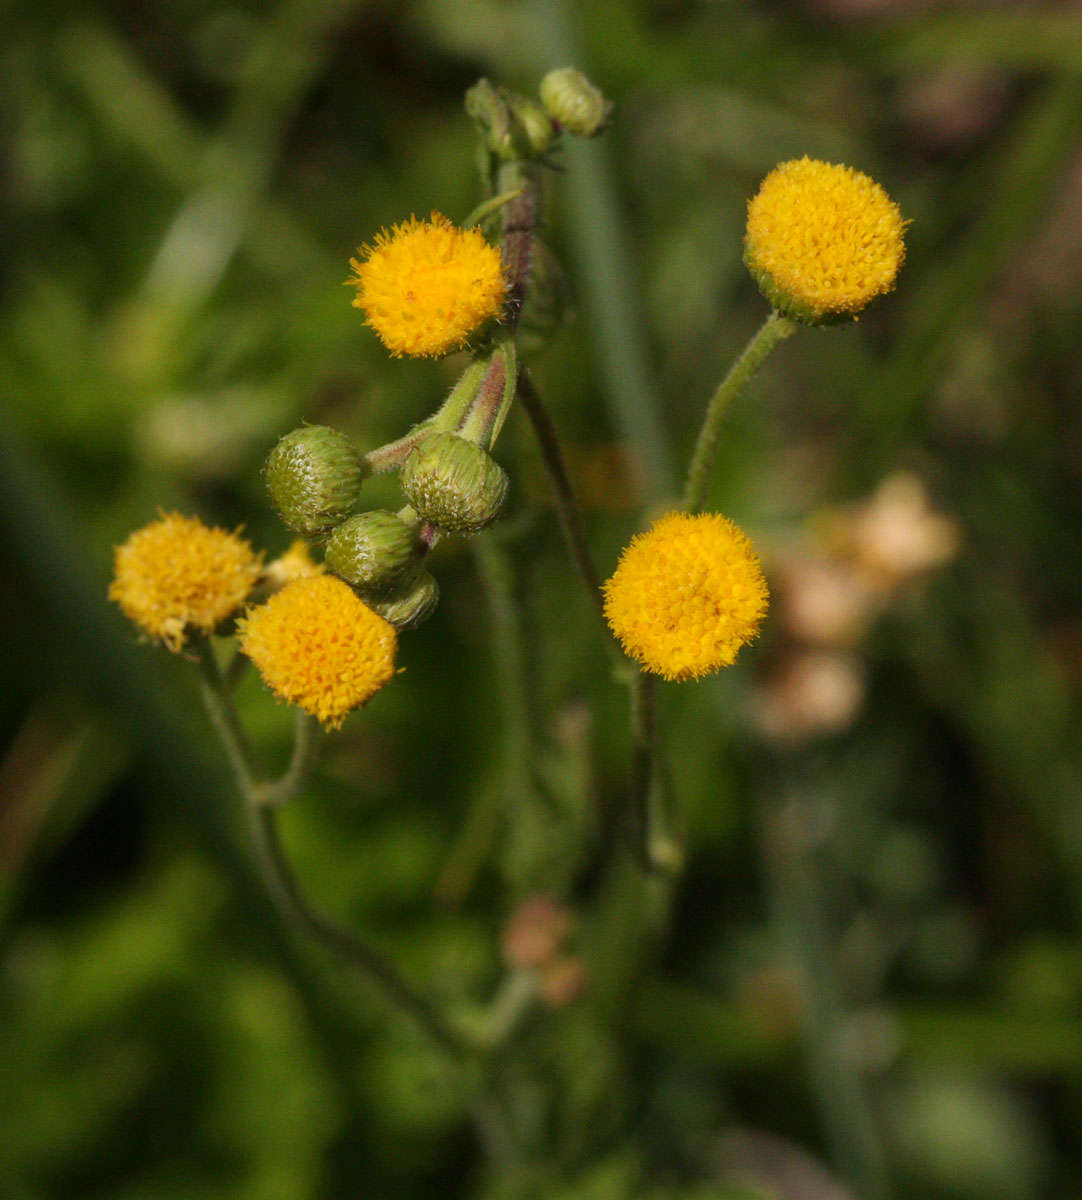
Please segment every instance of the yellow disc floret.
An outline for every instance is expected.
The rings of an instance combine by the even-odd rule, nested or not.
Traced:
[[[411,216],[410,220],[378,233],[374,245],[362,245],[360,258],[349,260],[354,274],[347,282],[358,289],[353,305],[363,310],[370,325],[393,355],[436,357],[461,347],[476,328],[502,310],[506,289],[500,253],[475,229],[461,230],[435,211],[426,222]]]
[[[281,556],[267,563],[262,573],[262,582],[268,585],[271,590],[277,591],[297,579],[312,577],[324,573],[324,566],[313,559],[307,544],[303,539],[295,539]]]
[[[370,698],[393,677],[397,638],[395,628],[365,605],[345,582],[329,575],[318,575],[294,580],[263,605],[251,610],[238,622],[242,648],[258,668],[265,682],[280,698],[297,705],[329,727],[339,727],[347,714]]]
[[[605,614],[611,628],[627,653],[647,670],[672,681],[699,678],[733,662],[740,647],[754,638],[767,609],[768,593],[761,566],[748,537],[732,522],[719,514],[670,513],[657,521],[649,531],[635,536],[622,555],[614,575],[604,584]]]
[[[137,531],[115,550],[114,576],[108,595],[141,630],[173,651],[180,651],[189,628],[207,634],[245,602],[260,572],[260,558],[239,535],[204,525],[198,518],[172,513]]]
[[[817,323],[854,317],[875,297],[890,291],[903,261],[905,223],[898,208],[878,183],[851,167],[803,158],[778,165],[764,180],[757,195],[749,202],[744,259],[767,299],[780,311],[798,320]]]

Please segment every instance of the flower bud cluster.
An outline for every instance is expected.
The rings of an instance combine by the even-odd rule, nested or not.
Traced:
[[[440,533],[476,534],[496,519],[508,489],[508,476],[482,446],[467,438],[445,430],[435,430],[419,440],[402,464],[401,483],[408,506],[398,514],[381,509],[350,513],[359,496],[364,463],[344,434],[324,426],[304,426],[284,436],[269,454],[264,473],[272,501],[287,527],[324,544],[324,568],[349,585],[366,605],[398,629],[411,628],[429,618],[440,598],[437,581],[421,562],[426,545],[420,533],[423,524]]]

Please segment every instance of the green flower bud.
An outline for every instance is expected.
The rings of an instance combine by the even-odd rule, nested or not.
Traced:
[[[465,99],[466,111],[478,125],[486,148],[504,161],[538,158],[547,150],[556,136],[556,130],[549,115],[532,100],[501,88],[496,88],[484,78],[467,91]]]
[[[362,590],[358,592],[366,605],[398,629],[413,628],[427,620],[437,605],[439,597],[439,587],[437,581],[427,569],[417,564],[404,576],[392,591],[375,593]]]
[[[541,99],[546,109],[559,124],[570,132],[582,137],[591,137],[602,131],[608,122],[613,106],[594,85],[578,69],[566,67],[550,71],[543,78],[540,87]]]
[[[284,436],[271,451],[264,468],[264,475],[272,501],[287,527],[309,538],[319,538],[343,520],[357,500],[363,476],[361,461],[350,441],[344,434],[325,426],[312,425],[301,427]]]
[[[505,472],[486,451],[472,442],[449,432],[438,432],[427,438],[413,450],[402,468],[400,480],[405,495],[418,515],[444,531],[470,533],[480,531],[496,518],[506,493],[508,480]]]
[[[514,93],[507,93],[506,98],[513,120],[517,125],[514,131],[517,145],[521,148],[523,141],[529,151],[529,157],[539,157],[547,151],[556,137],[557,131],[552,119],[542,106],[530,98]]]
[[[330,571],[355,587],[367,590],[384,591],[394,588],[415,563],[415,529],[397,516],[385,510],[372,510],[348,518],[331,532],[325,549],[324,562]]]

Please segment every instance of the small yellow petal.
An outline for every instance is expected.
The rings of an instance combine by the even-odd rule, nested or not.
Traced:
[[[324,565],[313,560],[306,542],[302,539],[296,539],[290,545],[286,552],[266,565],[263,572],[263,581],[276,591],[297,579],[318,575],[324,572]]]

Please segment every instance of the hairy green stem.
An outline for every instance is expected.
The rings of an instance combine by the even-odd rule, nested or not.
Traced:
[[[520,196],[523,191],[523,185],[518,185],[510,189],[483,201],[472,210],[462,222],[462,228],[471,228],[477,226],[484,220],[501,209],[504,205]]]
[[[391,961],[348,930],[311,908],[301,891],[294,875],[285,858],[277,828],[277,810],[262,804],[249,802],[246,806],[252,843],[258,865],[272,899],[285,920],[296,929],[313,937],[329,949],[355,966],[365,975],[380,986],[389,999],[402,1011],[409,1014],[442,1048],[459,1057],[472,1048],[449,1023],[440,1011],[407,982]]]
[[[498,170],[495,185],[499,195],[512,191],[516,193],[501,206],[501,250],[508,287],[504,319],[510,329],[514,331],[523,307],[531,275],[534,256],[534,242],[540,207],[539,166],[536,162],[514,161],[502,164]]]
[[[632,784],[630,809],[632,848],[636,860],[642,869],[652,874],[672,875],[678,872],[683,860],[681,847],[673,840],[663,800],[665,781],[659,777],[657,722],[656,713],[656,677],[638,669],[630,682],[630,715],[633,739]]]
[[[797,329],[796,322],[773,311],[747,345],[721,382],[709,401],[690,464],[684,493],[683,506],[688,513],[699,513],[705,501],[716,453],[717,441],[723,417],[730,403],[749,381],[773,348]]]
[[[245,732],[242,726],[225,678],[222,673],[209,638],[205,638],[197,648],[202,700],[219,736],[239,791],[246,797],[259,788],[260,781],[253,765],[253,755]]]
[[[518,394],[529,419],[539,446],[556,504],[556,512],[573,562],[595,608],[603,616],[603,599],[600,578],[587,543],[581,513],[568,474],[555,427],[547,408],[528,374],[523,370],[518,381]]]
[[[312,769],[319,746],[316,721],[298,707],[295,712],[295,731],[291,760],[285,772],[278,779],[261,783],[253,794],[261,805],[268,807],[279,807],[293,798]]]
[[[293,755],[286,773],[276,781],[264,780],[254,764],[251,748],[209,640],[204,639],[198,653],[203,701],[221,739],[247,814],[253,851],[264,886],[284,920],[293,927],[314,937],[329,949],[349,961],[380,986],[396,1006],[414,1018],[440,1046],[459,1056],[472,1048],[433,1005],[413,989],[388,960],[351,932],[309,907],[284,856],[277,829],[277,810],[297,792],[310,767],[313,741],[310,720],[298,719]]]
[[[372,474],[381,474],[401,467],[413,449],[433,428],[429,419],[414,426],[408,433],[397,439],[367,452],[363,457],[364,462]]]

